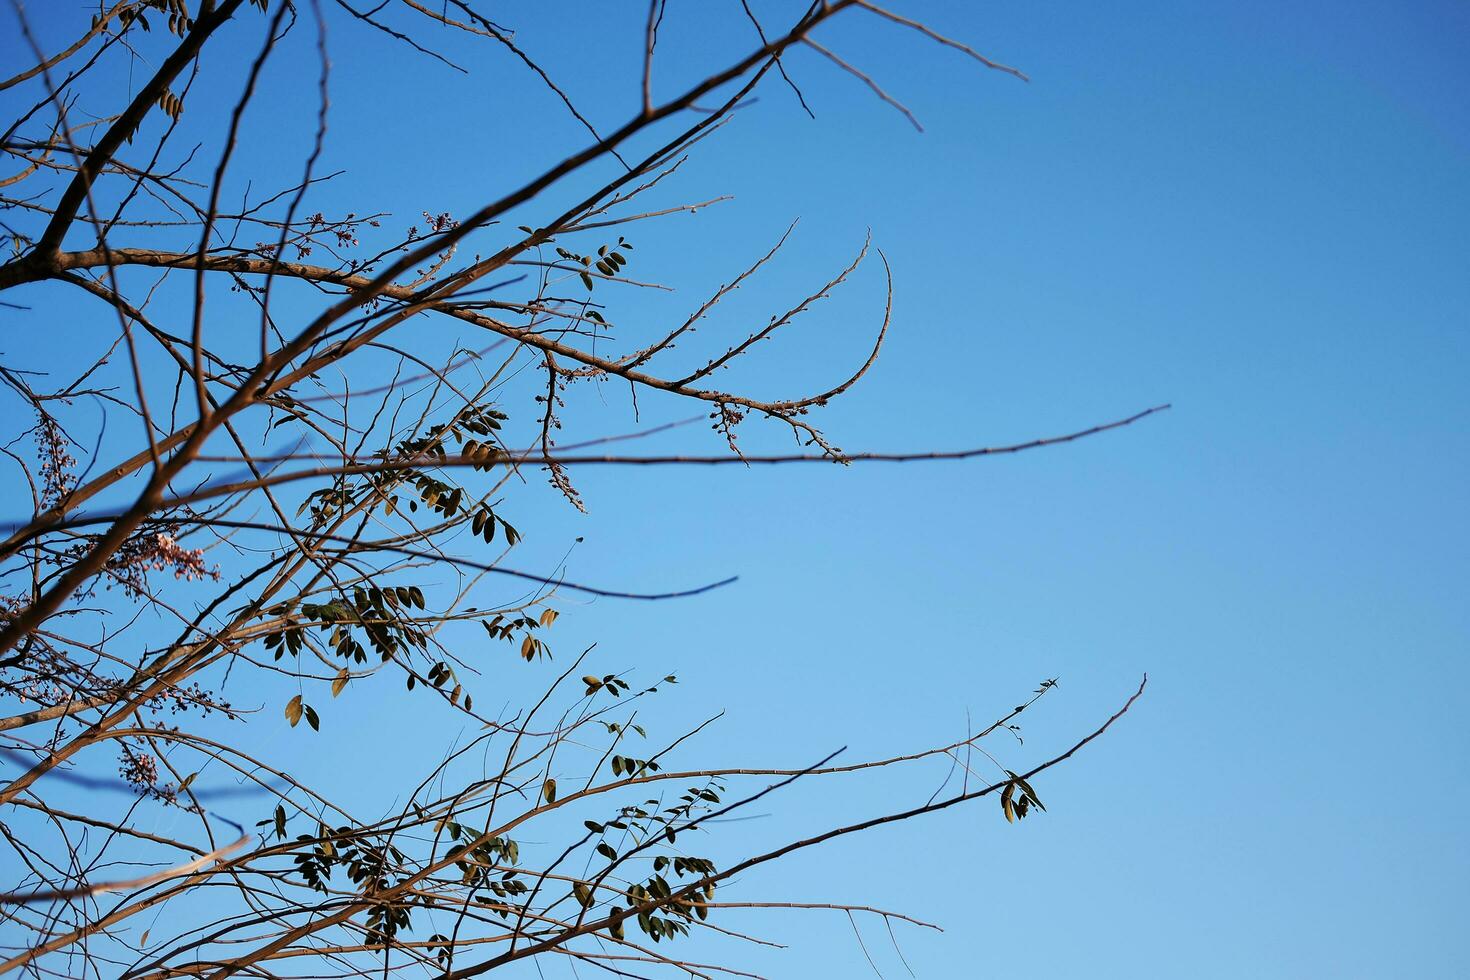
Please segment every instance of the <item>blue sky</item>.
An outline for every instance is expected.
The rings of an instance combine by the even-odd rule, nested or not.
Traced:
[[[1048,815],[1011,829],[987,806],[814,856],[779,879],[816,897],[855,894],[938,918],[951,932],[908,939],[904,951],[923,976],[1461,976],[1470,964],[1453,935],[1467,901],[1466,772],[1467,321],[1466,10],[1445,5],[1153,5],[924,8],[940,28],[1028,71],[1031,84],[977,72],[963,60],[862,21],[832,30],[832,44],[915,108],[925,135],[815,58],[797,63],[819,119],[804,121],[778,87],[699,170],[738,201],[708,223],[749,251],[794,215],[811,261],[787,265],[795,280],[832,267],[869,225],[896,270],[895,336],[872,380],[825,416],[843,446],[952,447],[1057,431],[1167,400],[1174,410],[1133,430],[1035,456],[965,465],[737,474],[597,472],[582,479],[594,509],[579,571],[663,575],[674,544],[691,576],[741,572],[738,589],[677,607],[598,609],[607,643],[622,633],[677,665],[694,696],[732,711],[724,730],[748,749],[814,755],[837,741],[859,751],[941,737],[1048,675],[1063,683],[1021,753],[1043,752],[1106,711],[1148,670],[1151,686],[1135,717],[1048,782]],[[829,318],[763,364],[797,376],[835,347],[852,358],[858,312]],[[841,920],[809,925],[826,939],[778,975],[862,975],[867,969]]]
[[[887,350],[869,378],[819,419],[844,449],[927,450],[1006,442],[1078,428],[1167,401],[1174,409],[1120,433],[1015,457],[954,464],[756,469],[591,469],[574,474],[591,512],[584,518],[534,484],[512,498],[531,563],[568,558],[571,578],[641,589],[741,576],[736,586],[676,604],[566,604],[558,649],[598,640],[602,664],[681,677],[664,731],[724,708],[710,760],[807,763],[844,744],[855,757],[952,739],[1053,676],[1061,679],[1005,759],[1039,761],[1108,715],[1148,672],[1148,694],[1113,733],[1037,783],[1050,811],[1009,827],[989,802],[834,846],[748,881],[753,896],[884,905],[941,923],[946,934],[901,933],[907,961],[927,977],[1455,977],[1470,974],[1470,952],[1454,937],[1470,904],[1467,770],[1470,363],[1470,8],[1458,3],[913,4],[900,9],[1030,74],[1023,84],[873,19],[853,15],[818,36],[916,111],[923,135],[851,78],[807,51],[789,59],[817,119],[776,83],[694,156],[668,200],[735,195],[728,204],[636,230],[638,269],[681,287],[672,297],[630,297],[627,316],[679,317],[801,218],[787,256],[702,333],[711,346],[840,269],[870,230],[895,272],[894,318]],[[329,38],[337,68],[329,165],[349,168],[317,206],[463,212],[579,145],[580,135],[507,62],[479,48],[469,81],[339,22]],[[640,13],[630,5],[587,5],[575,14],[503,15],[592,118],[610,128],[635,108]],[[728,381],[760,395],[814,389],[860,361],[881,314],[882,280],[872,268]],[[932,773],[908,782],[797,789],[740,829],[753,842],[796,834],[933,790]],[[843,917],[755,917],[791,951],[753,950],[749,963],[776,976],[861,976],[870,971]],[[747,46],[737,4],[671,4],[656,82],[670,92],[709,60]],[[571,398],[567,440],[633,429],[625,390],[613,384]],[[437,745],[382,745],[368,695],[324,739],[412,757]],[[299,126],[245,146],[244,169],[307,147],[307,112]],[[309,92],[305,48],[263,95],[284,106]],[[376,762],[363,747],[359,767],[300,759],[351,791]],[[709,452],[718,438],[696,426],[646,444]],[[864,934],[886,976],[903,972],[880,928]],[[683,405],[644,405],[643,423],[690,414]],[[751,448],[785,444],[751,424]],[[773,24],[796,8],[766,3]]]

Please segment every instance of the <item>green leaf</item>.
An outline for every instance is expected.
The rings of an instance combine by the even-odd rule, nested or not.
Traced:
[[[1045,809],[1034,790],[1024,778],[1017,776],[1016,780],[1024,791],[1026,795],[1030,800],[1031,804],[1044,811]]]

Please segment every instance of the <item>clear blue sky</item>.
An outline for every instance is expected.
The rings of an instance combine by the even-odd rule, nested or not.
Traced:
[[[852,16],[818,36],[915,109],[922,135],[850,77],[806,51],[789,61],[818,117],[810,121],[778,83],[694,157],[668,203],[733,193],[735,202],[638,231],[638,269],[681,287],[672,298],[630,298],[652,317],[681,316],[801,217],[788,257],[700,335],[711,346],[839,269],[870,229],[895,270],[895,309],[888,350],[866,382],[820,416],[844,449],[920,450],[1005,442],[1077,428],[1167,400],[1173,411],[1118,434],[1014,458],[958,464],[839,468],[591,470],[575,474],[592,513],[584,518],[535,485],[512,499],[518,523],[531,534],[522,564],[552,563],[581,535],[567,566],[571,577],[639,589],[741,576],[738,585],[685,603],[565,605],[558,650],[597,640],[602,664],[681,676],[664,730],[726,708],[707,759],[805,764],[844,744],[853,757],[945,741],[1015,703],[1044,677],[1061,678],[1006,759],[1040,760],[1108,714],[1148,671],[1148,695],[1113,733],[1037,785],[1050,811],[1012,828],[990,802],[838,845],[747,881],[750,897],[875,903],[941,922],[947,934],[900,933],[907,959],[923,977],[1449,978],[1470,975],[1462,928],[1470,900],[1469,763],[1470,543],[1470,7],[1459,3],[903,4],[899,8],[1032,75],[1022,84],[865,16]],[[330,167],[349,167],[318,206],[462,212],[578,145],[577,132],[531,87],[499,54],[480,47],[470,81],[340,22],[330,40],[337,71]],[[610,127],[636,108],[638,4],[585,5],[578,14],[502,15],[596,121]],[[815,389],[861,359],[875,325],[882,282],[872,270],[729,380],[762,395]],[[789,952],[751,951],[752,968],[785,977],[869,975],[845,918],[763,919]],[[657,83],[669,92],[704,62],[748,45],[736,4],[670,4]],[[773,798],[769,817],[729,828],[763,841],[820,827],[824,811],[863,815],[893,804],[857,783]],[[632,429],[625,389],[613,385],[572,399],[568,439]],[[246,147],[246,167],[307,146],[307,111],[298,128]],[[332,744],[376,744],[363,715],[324,734]],[[879,927],[864,934],[886,976],[904,973]],[[718,449],[713,434],[688,430],[648,446]],[[267,98],[308,100],[305,68]],[[377,763],[332,763],[345,792]],[[644,423],[689,412],[645,403]],[[784,445],[752,428],[751,446]],[[932,780],[898,786],[927,797]],[[773,23],[796,6],[768,3]],[[440,746],[397,745],[406,757]]]

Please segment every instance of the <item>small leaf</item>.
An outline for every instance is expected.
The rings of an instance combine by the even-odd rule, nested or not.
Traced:
[[[1034,790],[1024,778],[1018,776],[1015,778],[1029,799],[1031,804],[1044,811],[1045,809]]]
[[[287,704],[285,708],[285,715],[291,727],[295,727],[301,719],[303,712],[301,695],[297,694]]]
[[[556,782],[554,778],[549,778],[544,782],[542,795],[547,804],[554,804],[556,799]]]

